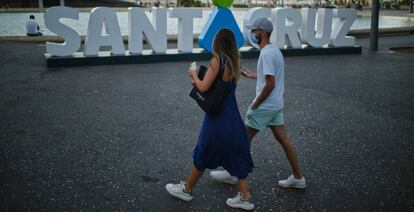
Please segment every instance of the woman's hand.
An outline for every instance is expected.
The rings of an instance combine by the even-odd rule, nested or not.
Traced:
[[[194,77],[198,75],[198,74],[196,69],[190,69],[188,70],[188,74],[192,79],[196,78]]]
[[[190,75],[191,80],[191,84],[194,86],[196,86],[196,80],[194,80],[198,77],[198,73],[197,70],[193,69],[189,69],[188,72],[189,77]]]

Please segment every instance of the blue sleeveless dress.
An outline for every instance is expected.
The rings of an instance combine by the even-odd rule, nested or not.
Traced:
[[[238,109],[235,93],[237,85],[232,82],[225,82],[230,89],[230,91],[224,100],[217,115],[211,116],[206,113],[203,122],[197,145],[193,151],[193,164],[199,171],[203,171],[207,168],[210,169],[214,169],[221,166],[233,176],[235,176],[240,179],[245,179],[252,170],[254,166],[250,152],[250,144],[244,124]]]

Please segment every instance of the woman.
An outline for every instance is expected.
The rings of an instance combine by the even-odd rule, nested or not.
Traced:
[[[239,208],[250,210],[254,209],[254,204],[249,202],[250,197],[249,192],[247,175],[251,172],[254,165],[250,153],[250,143],[248,139],[244,124],[238,110],[235,94],[236,86],[241,74],[240,69],[240,60],[234,34],[229,29],[222,29],[216,35],[213,46],[213,57],[203,80],[199,79],[196,70],[190,69],[188,72],[192,82],[200,92],[204,92],[208,90],[222,69],[222,79],[231,90],[224,99],[220,107],[218,114],[213,116],[206,114],[204,120],[199,137],[198,143],[193,152],[193,163],[190,175],[185,183],[175,184],[167,184],[166,189],[172,195],[186,201],[190,201],[193,197],[191,192],[194,186],[203,174],[205,169],[214,169],[221,165],[225,169],[232,175],[238,177],[240,188],[240,192],[233,198],[229,198],[226,202],[230,207]]]

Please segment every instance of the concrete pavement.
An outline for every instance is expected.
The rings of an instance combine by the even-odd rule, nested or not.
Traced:
[[[224,204],[226,199],[236,194],[238,187],[214,183],[206,173],[194,190],[195,199],[189,203],[180,201],[168,195],[164,187],[166,183],[185,180],[191,164],[191,153],[196,143],[203,116],[202,112],[188,95],[191,87],[186,72],[189,62],[64,68],[46,68],[43,44],[0,42],[1,63],[0,68],[0,211],[217,211],[234,211]],[[414,62],[412,54],[390,53],[388,47],[414,45],[414,35],[380,38],[380,50],[374,54],[367,51],[368,39],[358,39],[357,44],[364,46],[362,55],[290,57],[285,59],[285,118],[289,135],[297,147],[302,168],[309,185],[304,191],[277,187],[277,181],[288,176],[291,172],[283,152],[268,130],[259,134],[252,143],[252,154],[256,167],[250,177],[253,200],[258,211],[412,211],[414,207],[413,191],[414,167]],[[245,113],[254,96],[255,82],[243,78],[238,85],[237,97],[241,113]],[[249,69],[255,69],[256,59],[242,61]]]

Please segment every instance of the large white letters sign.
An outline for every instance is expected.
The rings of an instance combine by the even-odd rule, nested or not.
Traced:
[[[153,9],[152,16],[153,24],[149,21],[145,13],[144,9],[140,8],[129,8],[129,47],[130,53],[134,54],[138,54],[142,53],[143,45],[143,36],[145,35],[146,40],[154,52],[159,52],[164,53],[167,49],[167,22],[166,17],[167,11],[165,8]]]
[[[125,50],[121,33],[119,25],[116,14],[114,10],[110,8],[100,7],[93,9],[90,16],[85,44],[85,55],[92,56],[98,55],[101,46],[111,46],[111,53],[115,55],[121,55],[125,54]],[[102,35],[103,26],[105,26],[105,30],[108,35]]]
[[[246,14],[244,20],[244,25],[253,23],[257,18],[264,17],[270,18],[273,23],[274,30],[271,36],[271,42],[276,44],[280,48],[288,47],[301,48],[301,43],[307,44],[313,47],[321,47],[329,44],[333,46],[355,46],[355,38],[348,36],[346,36],[356,18],[356,13],[354,9],[329,9],[321,8],[317,10],[309,8],[302,8],[300,12],[291,8],[276,8],[271,10],[266,8],[251,8]],[[251,42],[249,35],[250,31],[244,26],[243,31],[245,38],[251,46],[258,48],[258,45]],[[333,18],[340,19],[333,23]]]
[[[346,36],[356,18],[356,13],[354,9],[319,9],[303,8],[299,11],[291,8],[277,8],[273,9],[261,8],[252,8],[246,12],[243,22],[243,34],[248,45],[258,48],[257,44],[252,43],[249,36],[250,32],[245,26],[260,17],[266,17],[271,19],[274,28],[270,40],[280,48],[290,47],[297,48],[302,48],[302,43],[314,47],[320,47],[329,45],[340,47],[355,45],[355,38]],[[142,54],[144,38],[155,53],[165,53],[167,49],[167,12],[169,18],[178,18],[177,38],[178,50],[182,52],[192,52],[193,46],[193,19],[202,17],[202,10],[195,8],[152,8],[152,22],[148,19],[144,9],[132,7],[128,9],[128,50],[130,54]],[[98,7],[92,10],[89,20],[84,50],[85,56],[98,56],[101,47],[110,47],[112,55],[125,55],[126,53],[116,13],[112,8]],[[46,52],[54,56],[70,56],[79,50],[81,44],[80,35],[74,30],[59,21],[63,17],[78,20],[79,15],[77,10],[69,7],[58,6],[49,8],[44,16],[46,28],[64,38],[64,43],[46,43]],[[104,35],[101,30],[105,29]]]
[[[65,42],[62,44],[56,43],[46,42],[46,49],[47,53],[57,56],[68,56],[79,50],[81,44],[81,40],[79,35],[76,31],[65,25],[59,21],[62,18],[69,18],[77,20],[79,19],[79,15],[77,10],[69,7],[52,7],[47,10],[44,16],[45,26],[51,31],[64,38]]]
[[[353,46],[355,43],[355,39],[354,37],[346,36],[349,30],[356,18],[356,11],[353,9],[335,9],[333,12],[334,17],[339,18],[339,20],[333,26],[330,44],[334,46]]]
[[[302,25],[300,31],[300,37],[302,42],[314,47],[321,47],[326,44],[329,43],[331,35],[332,17],[332,9],[318,9],[318,10],[311,8],[304,8],[301,10],[302,18]],[[315,31],[315,23],[316,25],[316,34]],[[318,21],[316,23],[315,19]],[[317,13],[317,20],[316,18]]]
[[[301,14],[292,8],[277,8],[272,10],[271,15],[271,19],[273,23],[274,30],[275,36],[273,37],[271,42],[276,44],[280,48],[284,48],[286,42],[288,47],[301,48],[302,46],[298,35],[298,31],[301,25]]]
[[[201,9],[193,8],[189,9],[185,8],[178,8],[176,9],[170,9],[169,13],[169,17],[172,18],[178,18],[178,27],[177,40],[178,50],[184,52],[192,52],[193,46],[193,19],[196,18],[201,18],[202,16],[202,11]]]

